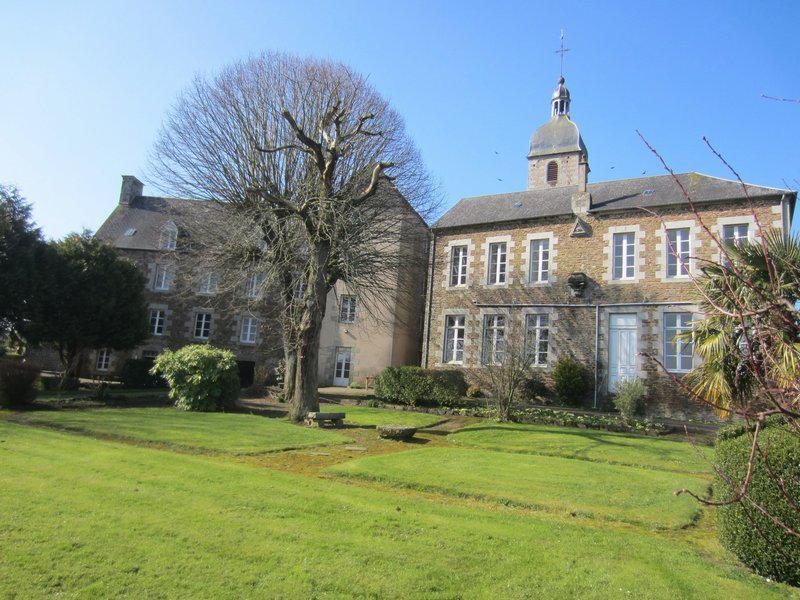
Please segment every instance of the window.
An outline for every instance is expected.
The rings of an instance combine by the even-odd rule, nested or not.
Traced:
[[[506,280],[507,255],[505,242],[491,243],[489,248],[488,284],[492,285],[499,284],[504,284]]]
[[[465,316],[448,316],[446,319],[444,353],[443,362],[448,363],[455,363],[459,364],[463,363],[464,344],[465,334]]]
[[[217,290],[218,280],[218,276],[216,273],[210,272],[201,279],[199,291],[200,294],[206,294],[211,295],[215,294]]]
[[[339,315],[339,321],[343,323],[352,323],[355,321],[356,311],[356,304],[357,300],[355,295],[342,295],[340,302]]]
[[[97,351],[96,371],[108,371],[110,366],[111,351],[105,348],[101,349]]]
[[[668,239],[666,244],[667,268],[667,278],[688,277],[689,273],[690,245],[690,228],[668,229],[667,234]]]
[[[165,316],[165,311],[162,309],[150,309],[150,334],[156,336],[160,336],[164,334]]]
[[[547,164],[546,177],[546,182],[552,185],[557,183],[558,177],[558,163],[555,161],[551,161]]]
[[[505,354],[506,344],[505,334],[506,330],[506,317],[503,315],[485,315],[484,320],[482,358],[483,364],[502,364],[503,359]]]
[[[530,314],[526,316],[526,351],[532,354],[533,358],[532,364],[538,366],[546,366],[548,362],[549,340],[549,315],[545,314]]]
[[[468,248],[467,246],[453,246],[451,250],[450,287],[451,286],[467,285],[467,270]]]
[[[125,230],[124,234],[126,237],[131,237],[135,235],[137,231],[136,229],[131,227]]]
[[[732,244],[738,244],[748,240],[749,227],[747,223],[724,225],[723,228],[723,241]]]
[[[635,276],[635,232],[627,232],[625,233],[615,233],[613,236],[613,279],[618,280],[633,279]]]
[[[246,297],[251,298],[257,298],[259,295],[265,278],[264,274],[260,273],[255,273],[248,278],[245,291]]]
[[[194,334],[195,338],[204,339],[209,339],[211,331],[212,315],[211,313],[196,313],[195,326]]]
[[[258,321],[255,317],[249,316],[243,316],[241,321],[240,340],[243,343],[255,343],[257,338]]]
[[[154,277],[154,290],[163,291],[169,290],[170,286],[170,279],[169,268],[164,265],[156,265]]]
[[[692,330],[692,314],[688,312],[670,312],[664,314],[663,328],[664,344],[664,354],[665,368],[672,372],[687,372],[692,369],[693,346],[691,342],[676,337],[681,334]]]
[[[530,246],[530,269],[529,280],[531,283],[542,282],[547,282],[549,278],[549,239],[541,239],[539,240],[532,240]]]
[[[163,227],[161,232],[160,243],[159,245],[161,249],[168,250],[175,250],[177,245],[178,231],[177,227],[173,222],[168,222]]]

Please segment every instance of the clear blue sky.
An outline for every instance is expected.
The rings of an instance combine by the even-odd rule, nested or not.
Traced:
[[[549,117],[548,99],[558,76],[557,46],[560,27],[567,30],[566,78],[573,97],[572,114],[589,149],[592,181],[663,173],[633,132],[638,127],[668,158],[674,168],[728,177],[726,170],[703,146],[700,137],[707,134],[749,182],[781,187],[800,178],[796,146],[800,135],[800,105],[760,99],[761,92],[787,97],[800,97],[799,40],[800,2],[460,2],[149,2],[5,2],[0,7],[0,182],[16,184],[34,205],[35,217],[48,236],[57,237],[84,227],[96,229],[117,202],[121,173],[143,175],[148,152],[167,108],[196,71],[211,72],[228,62],[269,48],[341,59],[367,75],[405,117],[433,175],[441,182],[449,206],[461,197],[525,189],[528,136]]]

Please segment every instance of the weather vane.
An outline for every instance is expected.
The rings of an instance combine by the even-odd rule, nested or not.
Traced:
[[[564,54],[571,49],[564,47],[565,30],[561,29],[560,38],[560,48],[554,52],[560,55],[560,75],[563,77]]]

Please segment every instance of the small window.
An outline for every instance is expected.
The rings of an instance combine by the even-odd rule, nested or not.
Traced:
[[[217,292],[218,280],[218,275],[213,272],[209,272],[203,276],[201,280],[200,285],[198,292],[201,294],[212,295]]]
[[[209,339],[211,331],[212,315],[211,313],[196,313],[194,336],[199,339]]]
[[[484,316],[483,340],[482,355],[482,363],[486,365],[495,365],[502,364],[505,356],[506,344],[506,319],[505,315],[496,314]]]
[[[159,291],[167,291],[170,287],[170,277],[169,268],[164,265],[156,265],[155,271],[153,289]]]
[[[247,343],[251,344],[256,343],[258,326],[258,321],[255,317],[249,316],[244,316],[241,321],[240,340],[243,343]]]
[[[248,278],[245,291],[246,297],[253,299],[258,298],[261,293],[261,289],[265,279],[264,273],[255,273]]]
[[[635,232],[627,232],[625,233],[616,233],[613,237],[613,280],[620,280],[635,279]]]
[[[689,276],[690,244],[690,228],[681,228],[667,230],[668,239],[666,244],[667,268],[667,278],[684,278]]]
[[[550,161],[547,165],[546,177],[547,183],[552,184],[557,183],[558,179],[558,163],[555,161]]]
[[[532,355],[532,364],[536,366],[545,366],[548,364],[549,342],[549,315],[545,314],[530,314],[526,316],[526,351]]]
[[[125,236],[127,237],[131,237],[136,234],[136,231],[138,231],[134,228],[128,228],[124,233]]]
[[[343,323],[352,323],[355,321],[356,313],[356,308],[357,300],[355,295],[343,295],[340,302],[339,321]]]
[[[160,336],[164,334],[165,312],[163,309],[151,309],[150,314],[150,333],[154,336]]]
[[[488,284],[492,285],[503,284],[506,282],[507,258],[507,247],[504,241],[499,243],[490,243],[489,249]]]
[[[168,250],[175,250],[177,245],[178,229],[174,223],[170,221],[164,225],[161,232],[160,243],[159,245],[161,249]]]
[[[101,349],[97,351],[96,371],[108,371],[110,367],[111,350],[105,348]]]
[[[447,316],[445,326],[445,339],[443,363],[463,364],[463,358],[465,334],[465,316]]]
[[[688,312],[670,312],[664,314],[663,329],[664,351],[664,362],[666,370],[673,372],[685,373],[692,369],[693,345],[690,341],[682,339],[681,335],[692,330],[692,314]]]
[[[529,282],[534,283],[548,282],[549,278],[549,239],[531,240],[530,251],[530,267]]]
[[[467,284],[467,270],[468,248],[466,245],[452,247],[451,254],[450,286],[462,286]]]
[[[722,241],[727,244],[737,246],[746,243],[749,239],[749,227],[747,223],[742,223],[738,224],[723,225],[723,232]],[[724,265],[730,265],[730,259],[726,256],[722,261]]]

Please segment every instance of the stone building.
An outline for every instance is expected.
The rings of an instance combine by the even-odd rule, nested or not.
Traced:
[[[284,357],[276,305],[269,302],[270,290],[263,285],[263,278],[255,272],[240,290],[222,290],[219,279],[214,272],[186,272],[191,261],[177,259],[180,252],[190,252],[189,233],[182,224],[210,218],[208,202],[197,200],[143,196],[143,184],[134,176],[124,175],[118,204],[96,233],[97,237],[116,247],[139,266],[146,279],[146,297],[149,307],[150,334],[148,340],[132,352],[118,353],[101,349],[93,353],[86,362],[90,375],[116,375],[127,358],[153,358],[165,348],[175,349],[190,343],[207,343],[233,350],[239,363],[243,386],[250,385],[258,373],[269,373]],[[321,339],[319,370],[320,385],[346,386],[353,382],[364,382],[389,365],[419,364],[422,326],[420,318],[424,306],[428,236],[427,224],[408,206],[408,218],[402,220],[398,233],[398,251],[419,254],[419,260],[407,263],[394,274],[395,285],[386,290],[386,299],[379,308],[369,306],[339,282],[329,295]]]
[[[688,400],[658,366],[641,353],[656,357],[677,377],[689,370],[695,362],[691,346],[675,340],[675,334],[691,327],[692,320],[699,318],[691,273],[698,273],[702,259],[719,260],[719,249],[704,230],[670,175],[589,183],[589,153],[576,125],[570,118],[570,95],[561,77],[551,100],[551,118],[532,135],[528,157],[528,183],[526,191],[462,199],[434,224],[422,366],[476,370],[488,363],[501,361],[510,331],[518,331],[536,354],[537,369],[546,377],[557,358],[568,355],[585,364],[593,374],[594,388],[587,404],[598,408],[620,380],[638,375],[647,387],[647,413],[680,417],[704,413],[703,408]],[[683,173],[677,177],[696,204],[700,217],[713,233],[727,241],[756,238],[760,232],[740,183],[695,173]],[[747,185],[761,228],[776,228],[788,235],[797,193],[779,189]]]

